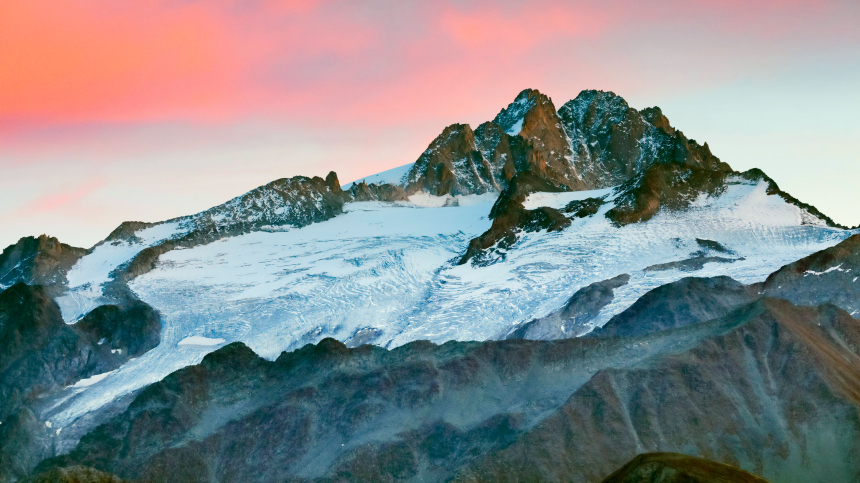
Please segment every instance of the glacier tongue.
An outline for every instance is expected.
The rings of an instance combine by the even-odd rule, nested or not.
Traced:
[[[74,323],[93,309],[103,304],[103,284],[111,280],[111,271],[128,262],[142,250],[159,242],[186,232],[177,221],[155,225],[136,232],[134,240],[125,240],[107,241],[96,246],[91,252],[80,259],[67,274],[68,291],[56,300],[67,323]]]
[[[196,363],[217,346],[180,344],[183,339],[241,341],[268,358],[325,337],[360,340],[392,348],[420,338],[440,343],[449,340],[481,340],[496,337],[514,324],[545,315],[563,305],[574,292],[588,284],[628,272],[631,282],[615,291],[615,299],[603,309],[595,323],[600,326],[648,290],[686,276],[727,275],[745,283],[760,281],[784,264],[833,245],[850,235],[848,231],[807,224],[800,209],[776,196],[767,196],[765,182],[736,182],[722,196],[697,200],[688,212],[662,212],[646,222],[614,227],[603,215],[613,204],[605,204],[596,215],[572,221],[565,231],[527,233],[495,263],[488,266],[454,265],[471,239],[489,228],[490,197],[448,207],[422,208],[411,203],[349,202],[343,215],[298,229],[281,232],[254,232],[187,249],[176,249],[161,256],[155,269],[128,284],[141,299],[161,312],[164,326],[161,345],[80,393],[52,420],[61,426],[121,395],[159,379],[178,368]],[[696,238],[717,241],[739,257],[732,263],[709,263],[694,273],[675,270],[642,271],[652,265],[686,259],[697,249]],[[526,203],[529,207],[565,205],[569,200],[608,195],[607,189],[593,192],[532,194]]]

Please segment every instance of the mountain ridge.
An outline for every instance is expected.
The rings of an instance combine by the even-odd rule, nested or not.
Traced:
[[[733,324],[731,320],[698,326],[725,316],[762,295],[776,295],[818,307],[815,317],[838,322],[819,342],[831,353],[832,340],[846,340],[844,309],[855,316],[856,237],[811,206],[784,192],[759,169],[738,173],[711,153],[708,145],[689,140],[655,107],[637,111],[612,92],[585,91],[557,110],[549,97],[527,88],[492,120],[473,129],[464,123],[448,126],[395,182],[387,175],[342,185],[333,171],[324,178],[299,176],[275,180],[202,212],[157,223],[124,222],[90,250],[69,247],[47,237],[23,239],[3,252],[0,264],[8,276],[0,284],[42,281],[55,326],[69,333],[85,331],[96,352],[108,350],[97,341],[128,337],[125,324],[147,342],[136,359],[69,375],[68,382],[98,376],[81,390],[53,387],[39,405],[18,411],[12,447],[0,440],[0,457],[9,448],[41,455],[72,448],[97,425],[128,410],[139,416],[144,399],[159,407],[152,383],[198,372],[220,359],[233,361],[247,374],[235,376],[259,390],[259,381],[242,379],[248,374],[266,375],[283,354],[318,350],[323,368],[354,349],[367,356],[367,373],[352,382],[382,379],[402,389],[402,394],[380,393],[386,407],[400,406],[411,390],[436,398],[431,380],[441,387],[460,387],[478,356],[464,355],[461,366],[440,368],[431,353],[482,351],[515,368],[543,373],[546,367],[520,365],[538,352],[567,348],[610,347],[625,365],[648,351],[684,346],[700,334]],[[551,404],[539,408],[524,400],[465,425],[446,418],[409,428],[403,439],[357,446],[331,460],[332,477],[446,474],[442,463],[417,468],[409,461],[477,462],[472,451],[501,451],[531,430],[536,415],[559,409],[564,402],[555,395]],[[176,437],[181,451],[161,454],[163,467],[174,467],[199,451],[201,472],[226,439],[224,413],[196,415],[184,402],[175,408],[178,428],[200,416],[206,423]],[[326,376],[310,390],[294,394],[297,433],[323,409],[308,399],[343,382]],[[400,350],[422,355],[408,364],[398,362],[379,374],[376,356]],[[358,422],[375,418],[379,404],[339,407]],[[245,400],[231,428],[258,426]],[[520,339],[565,339],[599,329],[586,339],[547,345]],[[128,458],[134,465],[164,450],[148,439],[143,446],[157,451]],[[660,312],[652,303],[661,304],[671,313],[649,325],[641,321]],[[312,475],[325,475],[309,458],[300,464]],[[217,398],[236,402],[231,381]],[[132,324],[142,312],[153,315],[139,327]],[[446,341],[514,339],[497,343]],[[259,410],[280,412],[261,399]],[[612,460],[602,469],[614,470],[624,462]],[[583,371],[603,367],[597,357]],[[334,436],[345,429],[327,421]],[[535,375],[523,372],[517,385]]]

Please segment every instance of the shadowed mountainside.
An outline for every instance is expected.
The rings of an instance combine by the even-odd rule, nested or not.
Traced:
[[[855,481],[860,473],[860,463],[853,456],[860,448],[860,398],[860,360],[856,346],[860,328],[843,310],[827,305],[816,308],[798,307],[780,299],[765,299],[737,310],[722,319],[740,324],[737,328],[707,340],[689,351],[663,354],[633,368],[602,370],[572,395],[565,405],[507,448],[485,456],[479,463],[458,473],[457,481],[598,481],[640,452],[682,452],[737,466],[774,481],[787,482],[826,481]]]
[[[182,369],[144,390],[125,412],[85,436],[71,454],[45,461],[39,469],[82,464],[126,478],[163,481],[352,481],[356,480],[397,481],[445,480],[454,474],[457,481],[601,480],[637,454],[646,451],[682,452],[728,463],[778,481],[805,481],[824,474],[832,481],[853,481],[860,469],[852,455],[860,449],[860,356],[860,327],[843,311],[829,304],[815,308],[797,307],[780,299],[763,299],[715,320],[635,338],[575,339],[548,342],[512,341],[434,345],[420,341],[389,351],[366,345],[352,350],[331,339],[281,356],[274,362],[265,361],[237,342],[208,355],[200,365]]]
[[[88,434],[69,455],[46,461],[42,467],[82,464],[126,478],[165,481],[262,481],[331,478],[338,480],[445,480],[452,471],[490,450],[503,448],[556,409],[600,368],[626,366],[666,350],[683,350],[725,328],[720,323],[646,336],[634,344],[623,340],[581,339],[551,341],[450,342],[440,346],[418,341],[390,351],[370,346],[350,349],[331,339],[280,356],[274,363],[260,358],[239,342],[207,355],[201,364],[182,369],[144,390],[124,412]]]
[[[80,380],[115,369],[131,358],[139,356],[159,344],[160,319],[156,311],[142,302],[126,307],[108,305],[97,308],[75,325],[67,325],[61,317],[59,308],[43,287],[27,285],[19,282],[0,294],[0,482],[24,476],[42,459],[53,454],[50,426],[39,420],[37,415],[39,407],[66,388]]]
[[[61,243],[55,238],[42,235],[38,237],[22,237],[16,244],[6,247],[0,255],[0,289],[12,286],[18,282],[49,287],[54,295],[58,294],[61,286],[65,284],[65,275],[72,266],[83,256],[87,254],[87,249],[74,247]]]

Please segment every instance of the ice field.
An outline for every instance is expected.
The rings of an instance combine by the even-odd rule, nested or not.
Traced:
[[[188,249],[178,249],[162,254],[154,270],[133,280],[128,287],[162,314],[162,343],[150,352],[84,387],[68,391],[69,403],[50,419],[59,428],[81,415],[135,389],[158,380],[180,367],[199,362],[205,354],[233,341],[242,341],[267,359],[328,336],[353,344],[368,342],[390,348],[423,338],[439,343],[449,340],[483,340],[497,337],[515,324],[545,315],[563,305],[571,295],[584,286],[627,272],[631,282],[615,291],[615,297],[593,323],[600,326],[652,288],[688,276],[729,276],[745,283],[758,282],[783,265],[840,242],[852,232],[831,228],[797,207],[766,193],[766,184],[735,179],[721,196],[699,198],[688,211],[659,213],[649,221],[615,228],[603,215],[612,207],[610,190],[564,193],[534,193],[525,202],[527,208],[564,206],[572,200],[607,195],[610,201],[594,216],[575,220],[562,232],[524,233],[516,245],[488,266],[455,265],[471,239],[491,227],[487,216],[496,198],[489,196],[442,200],[415,199],[416,203],[361,202],[344,205],[345,214],[301,228],[236,236]],[[70,293],[61,305],[68,320],[98,302],[99,287],[113,268],[172,232],[168,226],[139,236],[140,242],[100,246],[69,273]],[[732,252],[732,263],[708,263],[699,271],[660,270],[644,271],[648,266],[687,259],[701,248],[695,238],[717,241]]]

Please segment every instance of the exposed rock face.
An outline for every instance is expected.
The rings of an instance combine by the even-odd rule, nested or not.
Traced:
[[[530,143],[541,155],[546,166],[545,177],[554,184],[566,186],[573,190],[590,189],[592,186],[582,180],[571,162],[572,152],[562,121],[552,102],[548,97],[534,89],[526,89],[519,94],[513,103],[499,113],[493,122],[502,128],[508,135],[518,135]]]
[[[659,108],[649,108],[639,112],[629,107],[625,100],[611,92],[585,90],[558,110],[575,157],[574,166],[585,185],[592,189],[611,187],[620,184],[634,176],[653,163],[672,163],[698,166],[708,169],[718,169],[722,163],[711,154],[707,144],[700,146],[672,127]]]
[[[0,423],[0,481],[13,481],[26,475],[42,459],[52,454],[53,448],[45,423],[39,420],[32,410],[66,387],[82,379],[113,370],[132,357],[137,357],[159,343],[160,321],[157,313],[142,301],[131,307],[103,306],[93,311],[76,325],[65,325],[58,307],[42,286],[30,286],[20,282],[0,294]]]
[[[160,330],[161,326],[159,314],[148,305],[140,301],[133,301],[128,306],[105,305],[100,306],[93,310],[72,327],[78,331],[89,335],[102,346],[106,346],[114,353],[125,354],[131,357],[137,357],[158,345],[160,341]]]
[[[770,296],[785,298],[800,305],[815,305],[828,302],[840,307],[856,318],[860,318],[860,234],[852,236],[835,246],[813,254],[798,261],[785,266],[768,277],[760,288]]]
[[[528,89],[521,92],[511,104],[500,112],[492,122],[484,122],[474,132],[469,125],[459,124],[448,126],[430,145],[403,180],[407,193],[412,194],[421,191],[436,195],[461,195],[503,190],[518,172],[529,171],[546,179],[553,185],[564,186],[568,189],[589,189],[578,176],[571,162],[572,153],[560,119],[551,100],[536,90]]]
[[[570,224],[570,220],[557,210],[547,207],[543,207],[532,210],[525,209],[523,202],[530,193],[539,191],[554,192],[564,191],[566,187],[552,184],[547,179],[526,170],[514,176],[496,201],[489,215],[493,222],[491,228],[480,236],[471,240],[466,252],[460,260],[460,265],[471,261],[477,265],[489,263],[496,258],[504,258],[506,250],[516,243],[518,231],[539,231],[545,229],[551,231],[561,230]]]
[[[140,230],[148,228],[157,225],[157,223],[152,223],[136,221],[127,221],[122,223],[108,235],[104,242],[122,241],[139,242],[141,241],[135,234]]]
[[[741,325],[704,341],[691,350],[664,354],[634,368],[602,370],[572,395],[565,406],[507,448],[491,454],[472,467],[461,471],[456,481],[599,481],[639,453],[650,451],[683,452],[734,465],[774,481],[854,481],[860,471],[860,462],[852,456],[860,449],[860,359],[856,350],[860,327],[844,312],[830,305],[816,308],[798,307],[777,299],[767,299],[739,309],[720,320],[732,320]]]
[[[409,195],[421,191],[439,196],[447,194],[455,195],[476,194],[499,190],[494,171],[477,149],[474,132],[468,124],[456,124],[446,127],[417,160],[405,179],[405,189]]]
[[[406,192],[402,187],[386,183],[384,184],[368,184],[363,181],[358,183],[354,183],[347,192],[350,201],[360,202],[365,201],[409,201]]]
[[[589,323],[597,316],[601,309],[610,303],[614,297],[614,290],[626,284],[629,280],[629,275],[624,274],[613,278],[591,284],[577,291],[562,308],[545,317],[527,322],[515,328],[506,335],[504,339],[518,339],[547,340],[568,338],[581,336],[590,329]]]
[[[802,223],[834,227],[845,229],[846,227],[837,224],[814,207],[800,201],[779,189],[777,185],[760,170],[752,169],[745,172],[734,172],[726,163],[718,163],[710,167],[696,164],[656,163],[650,165],[634,177],[620,185],[616,190],[615,207],[607,212],[607,217],[618,225],[647,221],[660,210],[677,211],[686,209],[698,198],[704,196],[718,196],[723,193],[730,182],[743,181],[763,181],[769,183],[767,194],[780,196],[787,202],[801,208]]]
[[[0,481],[7,482],[16,480],[28,475],[41,460],[52,454],[52,445],[50,436],[46,427],[29,408],[23,406],[0,420],[0,475]]]
[[[0,390],[0,419],[23,405],[30,405],[39,397],[63,388],[80,379],[112,370],[131,357],[136,357],[156,346],[159,341],[160,323],[158,315],[151,307],[140,302],[131,307],[102,306],[96,309],[75,325],[65,325],[58,307],[41,286],[30,286],[19,283],[0,293],[0,377],[3,383]]]
[[[613,317],[602,327],[594,330],[588,336],[609,337],[633,337],[663,330],[678,328],[724,316],[739,306],[749,303],[759,297],[756,287],[747,286],[728,277],[698,278],[690,277],[655,288],[641,297],[625,311]]]
[[[734,467],[704,459],[676,453],[648,453],[639,455],[603,481],[603,483],[767,483],[766,480]]]
[[[343,212],[343,204],[350,201],[391,201],[406,200],[403,188],[391,185],[355,184],[350,191],[342,191],[336,172],[330,172],[326,178],[298,176],[280,179],[250,191],[223,204],[194,215],[168,220],[162,223],[177,223],[180,229],[177,235],[142,249],[128,262],[112,273],[112,280],[105,289],[105,297],[121,304],[133,303],[137,298],[126,287],[127,282],[153,269],[160,255],[179,247],[191,247],[212,242],[221,238],[261,230],[280,230],[303,226],[327,220]],[[116,229],[106,241],[113,240],[136,241],[135,231],[157,225],[138,222],[126,222]]]
[[[167,221],[176,221],[198,233],[238,234],[248,231],[288,225],[299,227],[329,219],[341,213],[343,204],[346,200],[335,172],[330,172],[326,178],[297,176],[292,178],[283,178],[257,188],[228,202],[192,216]]]
[[[803,308],[775,299],[765,299],[737,310],[720,319],[631,339],[583,339],[433,344],[418,341],[389,352],[366,345],[352,350],[331,339],[281,356],[274,362],[265,361],[237,342],[207,356],[201,364],[183,369],[144,390],[125,412],[84,437],[72,454],[44,461],[39,470],[82,464],[127,478],[157,481],[340,481],[359,480],[392,481],[444,480],[454,476],[456,481],[598,481],[643,451],[684,451],[743,468],[776,481],[807,481],[826,474],[828,481],[853,481],[860,467],[850,455],[860,448],[860,359],[857,355],[860,327],[837,307]]]
[[[0,255],[0,289],[11,286],[19,281],[24,283],[58,287],[65,283],[65,274],[76,263],[78,259],[86,254],[87,250],[60,243],[56,238],[43,235],[37,237],[23,237],[17,243],[6,248]]]
[[[684,210],[701,195],[717,196],[723,193],[726,187],[726,179],[734,173],[727,165],[716,170],[697,166],[673,163],[654,163],[616,189],[615,207],[607,212],[607,217],[618,225],[646,221],[653,217],[659,210]]]

